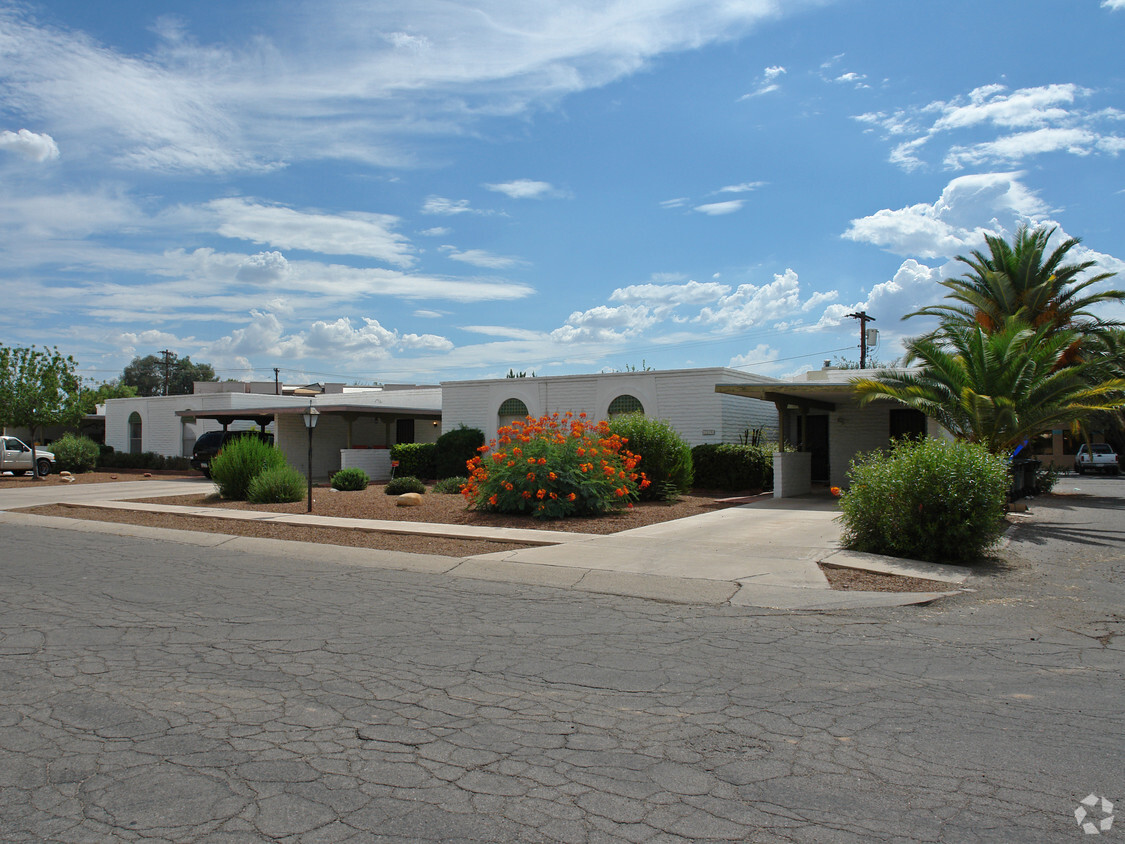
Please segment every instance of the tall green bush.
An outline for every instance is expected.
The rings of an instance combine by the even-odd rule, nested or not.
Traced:
[[[462,425],[441,435],[436,442],[434,456],[436,479],[457,476],[465,476],[467,463],[478,455],[478,449],[485,444],[484,434],[480,429],[467,427]]]
[[[691,447],[667,421],[648,417],[641,413],[631,413],[616,416],[609,421],[609,429],[625,441],[629,451],[641,457],[639,465],[650,482],[649,486],[640,492],[640,500],[661,500],[672,499],[692,487],[693,477],[693,464]]]
[[[434,478],[436,474],[434,456],[436,447],[434,443],[404,443],[393,445],[390,450],[391,459],[399,464],[395,471],[395,475],[407,475],[422,478]]]
[[[98,468],[108,469],[185,470],[190,469],[190,462],[188,458],[182,457],[169,457],[153,452],[134,453],[113,451],[112,447],[105,446],[99,448],[97,463]]]
[[[768,490],[773,488],[773,446],[723,443],[697,445],[692,450],[695,481],[695,486],[703,489],[738,490]]]
[[[259,474],[265,471],[285,468],[287,464],[284,454],[273,446],[255,437],[239,437],[227,443],[211,462],[211,479],[215,483],[222,498],[233,500],[243,500],[247,498],[251,481]]]
[[[856,457],[849,472],[850,487],[840,500],[845,545],[853,550],[935,562],[970,562],[976,560],[999,539],[1005,527],[1004,514],[1010,483],[1007,457],[991,454],[984,446],[963,441],[929,439],[897,441],[887,453],[875,452]]]
[[[59,470],[74,473],[81,473],[90,471],[96,466],[99,454],[99,445],[87,436],[67,433],[52,443],[50,449],[55,454]]]

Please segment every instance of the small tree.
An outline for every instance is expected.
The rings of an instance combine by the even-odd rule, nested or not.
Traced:
[[[94,387],[84,388],[81,393],[82,414],[86,415],[95,413],[97,405],[101,404],[110,399],[136,397],[138,393],[137,388],[123,383],[115,379],[108,382],[104,382]]]
[[[32,465],[37,465],[35,443],[37,432],[49,425],[77,425],[82,415],[80,378],[74,373],[78,363],[70,356],[63,356],[57,348],[15,347],[0,346],[0,425],[26,427],[31,431]],[[38,470],[32,474],[38,478]]]

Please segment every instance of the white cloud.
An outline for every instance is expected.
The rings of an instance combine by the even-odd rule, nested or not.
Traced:
[[[1020,172],[983,174],[956,178],[949,182],[939,199],[933,204],[922,203],[898,209],[884,209],[866,217],[853,220],[843,236],[848,239],[877,245],[895,254],[925,258],[950,257],[973,248],[983,241],[983,230],[995,227],[998,215],[1008,222],[1018,219],[1029,219],[1047,212],[1047,206],[1019,181]]]
[[[757,86],[752,92],[746,94],[739,98],[741,101],[774,92],[780,89],[780,85],[777,80],[787,72],[783,66],[776,65],[767,67],[764,69]]]
[[[1095,97],[1098,92],[1072,83],[1046,85],[1010,91],[1000,84],[983,85],[961,97],[888,113],[876,112],[858,115],[853,119],[883,131],[887,138],[908,136],[893,147],[889,160],[909,171],[925,166],[921,154],[928,148],[937,148],[937,138],[971,130],[976,134],[991,130],[999,134],[993,139],[965,144],[953,144],[943,157],[945,168],[954,169],[992,163],[1017,163],[1042,154],[1060,152],[1081,156],[1102,153],[1114,155],[1125,149],[1125,138],[1114,133],[1106,124],[1118,119],[1116,109],[1091,109],[1081,103]]]
[[[479,249],[471,249],[458,251],[456,247],[448,245],[442,245],[439,250],[447,254],[448,258],[482,268],[499,269],[506,269],[525,264],[522,260],[514,257],[498,255]]]
[[[1086,156],[1102,148],[1114,146],[1114,139],[1103,137],[1086,129],[1072,128],[1045,128],[1027,132],[1009,135],[994,141],[977,144],[969,147],[955,146],[951,148],[945,159],[946,166],[951,169],[962,169],[966,166],[976,166],[996,162],[1018,162],[1033,156],[1054,152],[1065,152],[1073,155]]]
[[[755,191],[767,183],[760,181],[747,182],[725,186],[719,189],[716,193],[742,193]]]
[[[1111,9],[1112,10],[1125,10],[1125,0],[1103,0],[1102,7]]]
[[[419,232],[419,234],[429,237],[442,237],[451,233],[452,229],[445,227],[432,227]]]
[[[0,132],[0,150],[8,150],[32,161],[40,163],[47,160],[59,158],[60,153],[57,145],[51,135],[34,133],[26,129],[21,129],[17,132],[7,131]]]
[[[663,0],[659,5],[488,3],[485,7],[428,0],[373,6],[351,0],[325,0],[314,7],[297,7],[282,15],[261,17],[246,39],[226,38],[199,43],[186,25],[161,22],[154,31],[163,40],[143,54],[127,54],[86,35],[39,22],[22,5],[5,7],[0,25],[0,84],[21,110],[43,115],[53,136],[94,148],[127,167],[220,172],[266,168],[298,160],[338,158],[384,165],[411,164],[418,156],[414,136],[457,135],[483,116],[519,114],[634,73],[659,56],[737,39],[764,21],[796,12],[818,0],[778,3],[759,0],[717,4],[708,0]]]
[[[614,342],[622,340],[654,325],[657,321],[648,308],[642,305],[625,305],[618,307],[599,306],[582,312],[574,312],[569,316],[565,325],[551,332],[551,338],[561,343],[572,343],[588,341],[603,342]]]
[[[542,332],[509,326],[485,325],[468,325],[460,327],[466,331],[484,335],[509,339],[535,341],[544,339],[546,335]]]
[[[283,280],[289,274],[289,264],[283,254],[274,251],[255,254],[249,257],[238,270],[235,277],[239,280],[254,283],[265,283]]]
[[[699,320],[705,324],[715,324],[725,331],[743,331],[750,327],[792,316],[802,311],[798,274],[790,268],[783,273],[774,275],[774,282],[761,286],[746,284],[740,285],[734,292],[722,296],[713,307],[706,307],[701,310]]]
[[[406,238],[392,230],[399,218],[390,215],[354,212],[335,215],[297,211],[283,206],[267,205],[238,198],[213,200],[205,207],[216,215],[220,221],[217,231],[221,235],[290,250],[297,249],[326,254],[368,256],[399,266],[410,266],[414,261],[412,247]]]
[[[729,214],[739,211],[745,205],[745,200],[739,199],[705,204],[696,206],[694,210],[709,216],[717,216]]]
[[[685,197],[680,197],[667,200],[664,200],[659,203],[662,208],[669,209],[683,207],[688,204],[690,200]]]
[[[431,319],[440,318],[447,315],[450,312],[430,309],[418,309],[413,312],[413,316],[420,318]]]
[[[693,304],[702,304],[714,301],[730,292],[729,286],[712,282],[700,283],[693,280],[683,284],[646,284],[632,285],[614,290],[610,297],[610,301],[628,304],[641,304],[653,306]]]
[[[505,194],[513,199],[539,199],[558,195],[556,189],[549,182],[537,181],[526,179],[519,179],[508,182],[484,185],[487,189]]]
[[[454,200],[438,196],[430,196],[425,201],[421,209],[423,214],[442,215],[455,215],[467,213],[477,214],[482,212],[472,208],[468,199]]]
[[[767,344],[759,344],[747,352],[730,358],[728,367],[750,369],[761,374],[768,374],[777,369],[775,363],[779,357],[779,351],[772,348]]]

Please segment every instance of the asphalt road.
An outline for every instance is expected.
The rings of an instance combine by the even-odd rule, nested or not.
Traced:
[[[1125,814],[1125,549],[1125,479],[1069,478],[1058,489],[1084,493],[1040,504],[1014,533],[1005,561],[970,581],[977,591],[925,607],[815,614],[674,605],[630,598],[363,567],[325,559],[245,553],[181,543],[74,531],[0,526],[0,840],[21,841],[585,841],[926,842],[1115,840],[1125,820],[1095,840],[1084,834],[1073,814],[1087,794],[1107,797]],[[1102,820],[1100,801],[1086,819]]]

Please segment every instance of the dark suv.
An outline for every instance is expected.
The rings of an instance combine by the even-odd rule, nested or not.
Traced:
[[[192,468],[200,470],[206,477],[210,478],[210,463],[226,444],[237,438],[247,436],[255,437],[272,446],[274,442],[274,436],[268,433],[254,430],[237,430],[233,431],[214,431],[206,432],[197,439],[193,447],[190,463]]]

